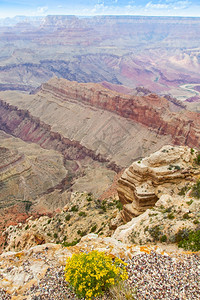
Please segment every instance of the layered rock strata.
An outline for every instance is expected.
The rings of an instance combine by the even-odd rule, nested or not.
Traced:
[[[92,150],[88,149],[80,144],[79,142],[70,140],[70,139],[64,137],[59,133],[51,130],[51,126],[43,122],[38,118],[33,116],[26,110],[22,110],[17,108],[16,106],[10,105],[2,100],[0,100],[0,129],[7,133],[20,138],[25,141],[35,143],[46,149],[53,149],[58,151],[62,153],[65,159],[70,160],[74,160],[87,158],[87,157],[100,162],[110,162],[106,158],[99,154],[95,154]],[[107,167],[119,172],[120,168],[114,163],[110,163]]]
[[[96,95],[101,94],[105,102],[111,101],[115,102],[115,97],[109,98],[114,94],[123,103],[123,97],[127,98],[127,102],[131,97],[108,90],[97,84],[80,84],[76,82],[70,82],[66,80],[54,78],[46,84],[44,84],[36,94],[32,95],[23,94],[18,92],[0,92],[0,98],[10,105],[14,106],[23,111],[28,111],[31,116],[42,122],[39,123],[49,125],[50,130],[57,133],[56,137],[52,135],[50,143],[48,139],[41,145],[43,146],[54,142],[51,140],[57,138],[58,134],[67,141],[71,141],[68,150],[72,158],[72,152],[77,159],[85,150],[88,154],[90,148],[93,157],[97,156],[97,159],[104,158],[109,161],[114,161],[116,165],[126,167],[131,164],[133,160],[142,157],[155,151],[164,145],[172,142],[171,135],[160,135],[155,131],[135,121],[117,114],[115,109],[108,111],[107,109],[90,102],[90,99]],[[40,126],[28,136],[32,139],[30,140],[42,143],[42,139],[38,140],[37,132]],[[20,133],[16,130],[12,133],[23,139],[27,130],[25,126]],[[12,124],[11,110],[7,112],[6,124],[8,118]],[[87,98],[87,102],[81,100],[81,96]],[[55,141],[61,149],[61,141]],[[71,145],[75,145],[73,151],[69,151],[73,148]],[[77,96],[73,93],[77,90]]]
[[[45,92],[50,92],[59,96],[61,102],[70,101],[78,101],[99,108],[113,112],[125,118],[133,120],[154,130],[161,135],[170,135],[174,144],[179,144],[199,147],[200,135],[200,121],[198,113],[190,112],[184,110],[178,113],[174,113],[171,109],[169,102],[164,98],[162,98],[155,94],[151,94],[142,97],[136,96],[125,95],[106,89],[102,88],[102,86],[98,84],[83,84],[60,79],[54,78],[48,82],[42,85],[41,89]]]
[[[163,193],[169,192],[171,194],[176,190],[180,184],[182,185],[191,181],[195,180],[200,173],[200,169],[194,163],[196,152],[188,147],[181,146],[175,147],[168,145],[162,148],[158,151],[145,158],[135,162],[128,168],[124,172],[118,182],[118,192],[119,198],[123,205],[123,210],[122,214],[125,221],[130,221],[132,218],[141,214],[149,208],[153,207],[156,202]]]

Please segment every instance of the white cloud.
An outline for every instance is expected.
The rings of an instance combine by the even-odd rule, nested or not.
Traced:
[[[160,3],[156,4],[155,4],[150,1],[150,2],[147,3],[145,7],[146,8],[160,9],[164,9],[169,8],[170,5],[168,4],[158,4]]]
[[[165,2],[161,1],[158,3],[154,3],[151,1],[146,4],[145,8],[148,9],[153,9],[157,10],[168,9],[174,10],[179,9],[185,9],[189,7],[192,3],[191,2],[186,0],[184,1],[180,1],[166,0]]]
[[[45,15],[47,13],[48,9],[48,7],[46,6],[42,6],[44,7],[37,7],[37,13],[40,15]]]

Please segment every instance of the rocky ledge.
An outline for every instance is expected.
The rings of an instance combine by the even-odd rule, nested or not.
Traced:
[[[75,246],[66,248],[59,245],[50,243],[34,247],[30,249],[19,252],[11,252],[3,253],[0,257],[0,268],[1,272],[0,281],[0,295],[1,299],[22,300],[44,299],[48,300],[77,299],[75,295],[64,280],[64,268],[66,259],[74,253],[96,250],[103,251],[113,256],[117,256],[127,261],[128,279],[127,284],[133,291],[137,299],[154,299],[158,300],[163,299],[177,299],[180,295],[185,299],[199,299],[200,292],[198,283],[199,263],[199,256],[195,254],[170,255],[157,246],[151,246],[145,247],[126,244],[120,242],[112,238],[101,238],[94,234],[90,234],[84,238]],[[102,299],[113,299],[113,296],[105,295]]]
[[[158,199],[164,194],[177,194],[184,185],[195,181],[200,173],[200,167],[195,163],[195,159],[197,151],[185,146],[174,147],[169,145],[163,147],[158,151],[145,158],[135,162],[128,168],[124,172],[118,182],[118,190],[119,198],[123,205],[123,218],[125,221],[129,221],[134,217],[140,215],[148,209],[153,207]]]

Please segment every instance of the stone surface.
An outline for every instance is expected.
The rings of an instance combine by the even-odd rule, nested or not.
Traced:
[[[134,217],[139,215],[153,206],[163,193],[172,193],[176,191],[186,183],[193,182],[197,179],[200,172],[200,168],[195,164],[194,160],[196,156],[196,150],[193,154],[189,147],[167,145],[163,147],[158,151],[145,158],[135,162],[128,168],[124,172],[118,182],[118,192],[119,198],[123,205],[123,217],[125,221],[130,221]]]

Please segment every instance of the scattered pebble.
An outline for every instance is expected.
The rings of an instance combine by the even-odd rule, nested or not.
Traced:
[[[151,254],[143,253],[135,256],[131,259],[127,261],[128,265],[127,269],[129,276],[128,283],[132,289],[135,287],[136,293],[135,298],[138,300],[200,300],[200,264],[199,255],[195,254],[187,255],[181,255],[173,256],[161,255],[152,251]],[[78,300],[75,294],[71,291],[64,278],[64,272],[63,267],[54,266],[52,261],[44,277],[40,280],[38,280],[38,284],[33,286],[23,294],[24,299],[39,300],[60,300],[71,299]],[[11,299],[11,296],[2,289],[0,289],[0,299],[3,300]],[[107,295],[98,299],[110,299]],[[27,268],[27,263],[24,263],[24,268]],[[16,292],[14,296],[18,296]],[[44,258],[41,255],[40,258]]]

